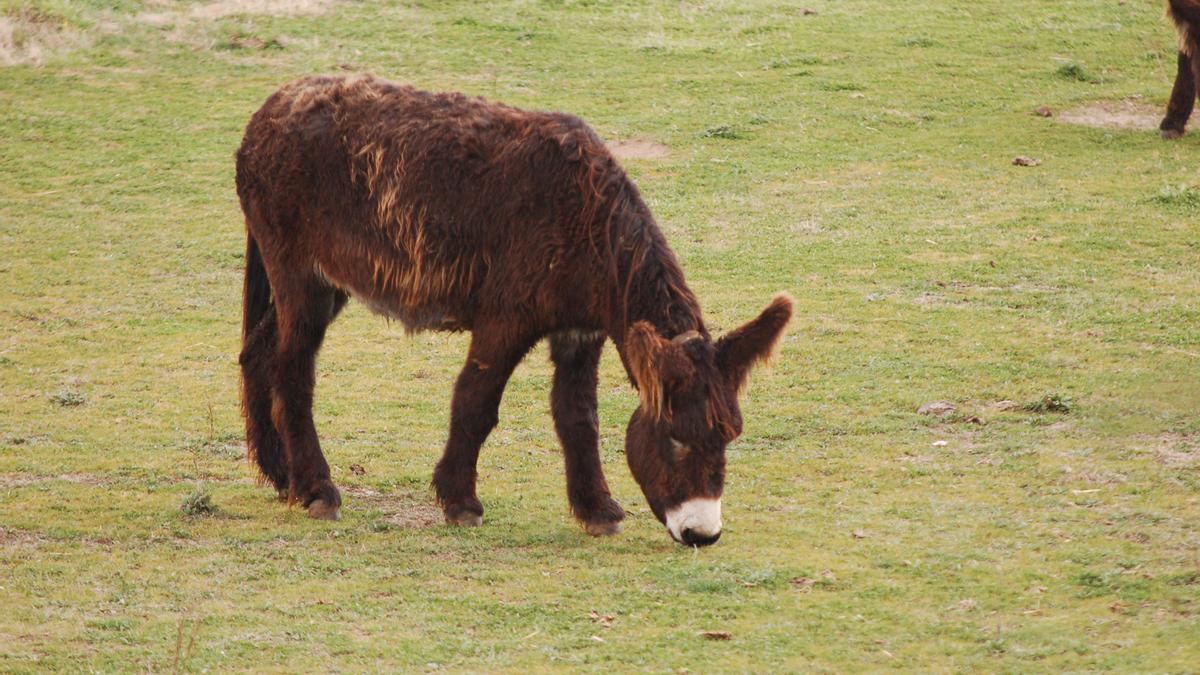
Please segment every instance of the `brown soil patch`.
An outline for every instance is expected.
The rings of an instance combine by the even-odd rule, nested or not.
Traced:
[[[161,29],[172,28],[177,32],[194,24],[202,27],[213,20],[237,15],[296,16],[310,16],[323,14],[334,4],[332,0],[217,0],[212,2],[190,6],[179,3],[161,2],[151,3],[156,9],[138,14],[137,21],[142,24]],[[173,33],[169,38],[181,42],[185,36]]]
[[[106,484],[105,478],[94,474],[80,473],[70,473],[52,476],[42,476],[14,473],[0,474],[0,487],[9,488],[15,488],[55,481],[62,481],[93,486],[102,486]]]
[[[240,14],[252,14],[280,16],[314,15],[323,13],[332,4],[331,0],[219,0],[195,7],[190,11],[193,18],[211,19]]]
[[[67,28],[62,18],[32,7],[12,7],[0,14],[0,66],[27,65],[39,65],[53,53],[64,50],[81,41],[80,34]]]
[[[1064,122],[1098,128],[1120,129],[1146,131],[1157,130],[1163,113],[1159,108],[1139,100],[1126,100],[1124,101],[1100,101],[1087,104],[1063,112],[1057,117]]]
[[[670,155],[667,147],[659,143],[646,139],[630,139],[607,142],[607,146],[611,153],[619,159],[633,159],[640,160],[661,159]]]
[[[51,541],[47,538],[41,537],[33,533],[11,529],[4,527],[0,527],[0,549],[25,548],[36,548]]]
[[[347,495],[352,498],[351,504],[364,508],[383,512],[383,521],[393,526],[404,529],[424,529],[440,525],[444,520],[442,510],[434,503],[433,496],[422,490],[400,490],[388,493],[381,493],[371,488],[351,487],[344,490]]]
[[[1128,482],[1128,477],[1122,473],[1104,470],[1086,470],[1082,471],[1069,473],[1059,478],[1058,483],[1064,486],[1069,486],[1082,484],[1091,486],[1100,485],[1116,485]]]
[[[1170,468],[1188,468],[1200,466],[1200,434],[1187,434],[1167,433],[1151,439],[1152,446],[1151,450],[1156,460]]]
[[[18,549],[35,550],[45,546],[62,545],[77,548],[82,545],[88,546],[111,547],[117,542],[107,537],[96,537],[84,535],[75,536],[63,535],[51,535],[36,531],[22,530],[0,526],[0,550],[7,549]]]

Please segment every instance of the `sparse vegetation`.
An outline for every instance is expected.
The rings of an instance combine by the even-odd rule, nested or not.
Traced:
[[[1072,397],[1058,393],[1050,393],[1043,396],[1037,400],[1027,404],[1024,407],[1027,411],[1040,414],[1045,413],[1067,414],[1072,412],[1074,405]]]
[[[1200,211],[1200,189],[1187,185],[1163,187],[1155,197],[1154,201],[1161,206],[1188,211]]]
[[[705,138],[716,138],[734,140],[744,138],[744,135],[731,126],[722,124],[705,129],[700,135]]]
[[[61,407],[75,407],[83,405],[87,402],[87,397],[84,393],[71,389],[61,389],[50,397],[51,401],[55,404]]]
[[[1060,66],[1056,71],[1057,75],[1062,78],[1073,81],[1095,83],[1099,81],[1085,69],[1081,64],[1075,63],[1067,63]]]
[[[186,497],[181,505],[181,509],[183,513],[189,516],[202,516],[211,515],[216,512],[216,507],[212,502],[211,495],[204,486],[198,486],[195,490]]]

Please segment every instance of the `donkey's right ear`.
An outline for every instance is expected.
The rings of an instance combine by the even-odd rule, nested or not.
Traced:
[[[626,336],[625,349],[628,364],[640,396],[643,409],[654,421],[670,416],[670,408],[664,393],[664,385],[694,373],[694,367],[680,344],[663,338],[652,324],[640,320],[630,328]]]
[[[779,293],[759,316],[721,338],[717,344],[717,358],[719,366],[739,392],[745,384],[749,370],[754,363],[767,360],[781,337],[793,311],[793,299],[785,293]]]

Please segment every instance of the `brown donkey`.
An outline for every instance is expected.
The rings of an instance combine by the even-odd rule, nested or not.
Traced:
[[[1176,77],[1166,113],[1160,124],[1161,135],[1165,139],[1179,138],[1183,135],[1197,97],[1197,80],[1200,76],[1200,52],[1196,51],[1200,43],[1200,3],[1195,0],[1169,0],[1167,12],[1175,22],[1179,35],[1179,46]]]
[[[303,504],[314,518],[337,519],[341,500],[320,447],[312,416],[314,362],[327,327],[352,296],[411,330],[471,330],[470,350],[453,392],[449,438],[432,482],[448,523],[478,526],[484,512],[475,490],[477,453],[495,424],[504,386],[515,367],[538,340],[548,336],[555,373],[550,399],[554,424],[563,447],[570,509],[590,535],[615,534],[624,515],[603,477],[598,447],[597,370],[604,339],[611,338],[642,400],[627,429],[626,458],[654,513],[678,542],[701,545],[717,541],[727,444],[742,432],[737,396],[754,362],[767,358],[792,314],[791,299],[779,294],[759,317],[713,342],[676,259],[637,190],[594,132],[576,117],[559,113],[529,112],[455,93],[433,94],[369,77],[308,77],[287,85],[271,96],[250,121],[237,157],[237,187],[248,230],[241,365],[249,454],[282,497]]]

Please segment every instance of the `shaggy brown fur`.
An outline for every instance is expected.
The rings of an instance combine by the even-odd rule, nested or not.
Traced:
[[[340,501],[311,420],[314,362],[326,328],[351,296],[411,329],[468,330],[473,334],[468,356],[454,389],[449,440],[433,477],[434,488],[450,523],[479,524],[484,510],[474,491],[479,448],[495,424],[500,398],[511,371],[538,340],[548,336],[556,370],[550,405],[566,458],[568,493],[571,509],[591,534],[615,532],[625,512],[612,499],[600,468],[596,411],[596,371],[605,336],[613,340],[632,380],[642,393],[645,412],[628,450],[631,468],[657,513],[697,494],[718,495],[723,484],[724,446],[741,428],[736,396],[750,364],[768,353],[790,317],[791,303],[782,295],[755,321],[714,344],[680,268],[637,190],[592,130],[569,114],[524,111],[456,93],[433,94],[370,77],[308,77],[282,87],[253,115],[237,158],[237,184],[248,231],[242,351],[243,397],[249,450],[266,480],[317,517],[337,517]],[[659,456],[672,437],[704,451]]]
[[[1175,23],[1179,34],[1179,48],[1177,58],[1177,74],[1166,113],[1160,125],[1161,134],[1164,139],[1172,139],[1182,136],[1194,106],[1197,94],[1196,85],[1197,79],[1200,75],[1200,51],[1196,48],[1200,42],[1200,3],[1196,0],[1169,0],[1167,12]]]

